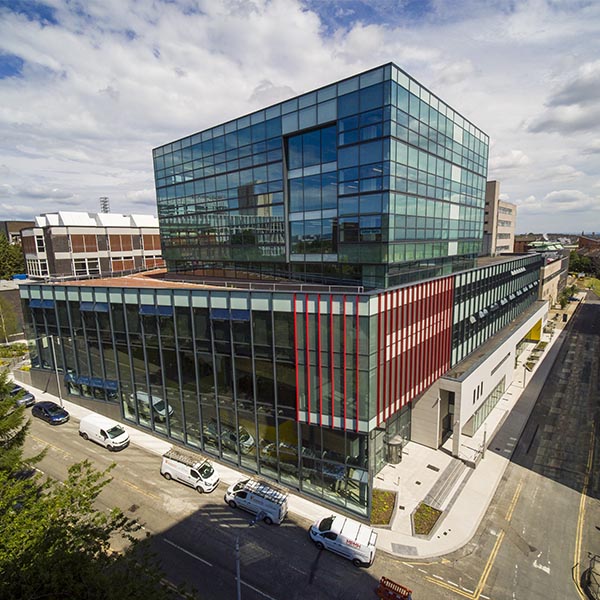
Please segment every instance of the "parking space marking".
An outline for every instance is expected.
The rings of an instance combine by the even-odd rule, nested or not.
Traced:
[[[208,566],[213,567],[213,564],[198,556],[178,545],[166,538],[161,538],[164,542],[174,547],[184,553]]]

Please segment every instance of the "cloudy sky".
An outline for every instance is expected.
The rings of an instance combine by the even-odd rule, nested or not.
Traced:
[[[40,213],[61,210],[99,211],[99,197],[108,195],[112,212],[156,214],[151,154],[153,147],[358,72],[392,60],[490,135],[491,141],[489,178],[500,180],[503,197],[519,205],[517,232],[600,232],[600,1],[594,0],[57,0],[0,0],[0,219],[29,219]]]

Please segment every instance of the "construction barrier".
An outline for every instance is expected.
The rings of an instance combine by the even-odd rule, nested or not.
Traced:
[[[381,577],[379,584],[376,590],[377,597],[383,600],[412,600],[412,591],[404,586],[384,577]]]

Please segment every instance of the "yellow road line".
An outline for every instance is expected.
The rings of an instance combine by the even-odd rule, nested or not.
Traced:
[[[144,490],[132,483],[127,480],[117,477],[111,474],[112,479],[120,482],[125,484],[140,493],[144,495],[159,501],[162,499],[160,497]],[[51,447],[64,455],[69,456],[75,459],[74,455],[65,450],[58,447],[51,443],[41,439],[33,435],[29,436],[39,442]],[[106,457],[101,457],[108,459]]]
[[[428,576],[424,578],[430,582],[456,593],[471,600],[475,600],[473,595],[462,590],[450,584],[435,579]]]
[[[156,495],[146,491],[132,483],[124,479],[117,478],[118,480],[119,481],[127,485],[138,492],[144,495],[159,501],[162,499],[160,497]]]
[[[494,563],[505,535],[505,531],[503,529],[498,536],[494,545],[491,553],[485,565],[484,569],[474,592],[470,594],[457,587],[435,579],[430,577],[425,577],[426,580],[439,586],[452,591],[471,600],[478,600],[482,593]],[[518,484],[514,494],[509,505],[505,518],[507,522],[511,521],[514,511],[521,493],[523,484],[521,479]]]
[[[589,485],[591,468],[592,467],[595,442],[595,437],[593,429],[589,437],[591,437],[585,476],[580,500],[575,543],[574,557],[573,561],[574,565],[574,580],[575,586],[580,597],[585,600],[586,596],[583,591],[580,584],[581,573],[580,572],[580,560],[586,505],[586,499]]]
[[[65,455],[69,456],[73,456],[72,454],[65,450],[53,444],[35,436],[31,434],[27,437],[29,437],[44,445],[49,446],[55,450]]]
[[[479,598],[485,586],[488,577],[496,557],[505,535],[505,531],[503,529],[499,534],[491,554],[487,562],[481,577],[478,585],[473,595],[474,600]]]
[[[519,497],[522,489],[522,479],[517,486],[517,488],[514,494],[505,517],[506,522],[510,522]]]

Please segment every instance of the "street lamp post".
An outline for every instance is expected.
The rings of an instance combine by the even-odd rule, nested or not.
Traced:
[[[60,406],[63,407],[63,402],[59,376],[58,371],[58,364],[57,364],[55,348],[54,343],[54,336],[49,334],[52,356],[55,373],[57,388],[59,398]]]
[[[240,555],[239,534],[236,534],[235,547],[236,573],[236,584],[237,600],[241,600],[241,574]],[[259,513],[249,522],[248,526],[251,527],[261,520],[265,517],[265,511],[259,511]]]
[[[34,342],[40,341],[44,338],[48,338],[50,345],[53,364],[56,380],[57,390],[60,406],[63,407],[63,401],[58,370],[58,367],[54,342],[54,334],[49,334],[49,335],[33,338]]]

